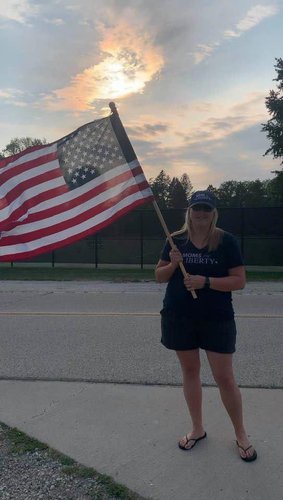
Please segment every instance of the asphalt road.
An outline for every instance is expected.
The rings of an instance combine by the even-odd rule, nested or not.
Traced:
[[[181,374],[174,352],[166,350],[160,343],[160,322],[159,317],[165,286],[152,283],[50,282],[18,282],[0,281],[0,344],[1,356],[0,379],[63,380],[172,385],[181,384]],[[247,387],[283,387],[282,359],[283,349],[282,335],[283,331],[283,283],[250,283],[244,290],[233,294],[238,330],[237,352],[235,356],[235,370],[239,385]],[[203,353],[202,379],[204,384],[214,384]]]

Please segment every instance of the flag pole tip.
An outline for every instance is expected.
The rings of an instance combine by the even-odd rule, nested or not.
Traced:
[[[113,114],[117,114],[118,112],[116,106],[117,105],[113,102],[110,102],[109,105],[110,109]]]

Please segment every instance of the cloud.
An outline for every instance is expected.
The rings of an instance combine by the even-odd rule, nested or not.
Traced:
[[[256,26],[265,19],[269,17],[273,16],[279,11],[279,7],[275,5],[259,5],[261,4],[255,6],[248,11],[246,15],[236,26],[236,30],[228,30],[224,32],[224,38],[229,38],[238,37],[242,35],[246,31],[250,30]]]
[[[255,92],[249,94],[240,101],[235,103],[231,106],[224,107],[216,103],[212,106],[207,117],[199,121],[186,135],[182,134],[186,143],[191,145],[209,143],[212,145],[216,141],[221,141],[230,135],[250,127],[256,124],[260,123],[266,119],[265,96],[265,92]]]
[[[196,102],[194,106],[190,106],[190,127],[185,116],[176,114],[174,119],[157,122],[144,116],[140,116],[140,123],[127,125],[127,131],[133,143],[136,152],[142,164],[147,177],[156,177],[162,167],[171,176],[180,176],[184,171],[188,173],[195,188],[204,188],[211,184],[218,185],[225,180],[231,179],[265,178],[270,170],[270,159],[261,158],[266,148],[265,135],[260,132],[261,124],[267,117],[264,100],[265,92],[254,92],[243,96],[230,105],[230,95],[225,100],[204,103]]]
[[[262,5],[258,4],[250,9],[246,14],[236,25],[234,29],[225,30],[223,34],[222,40],[205,44],[198,44],[196,50],[191,53],[194,58],[195,64],[198,64],[208,57],[212,55],[216,48],[222,44],[225,39],[229,39],[238,38],[243,35],[243,33],[253,28],[265,19],[269,17],[274,16],[279,11],[279,7],[276,5]]]
[[[59,18],[52,18],[48,19],[45,19],[45,22],[48,24],[50,24],[58,26],[65,24],[65,21],[63,19]]]
[[[2,17],[5,21],[6,20],[14,21],[19,23],[26,24],[29,18],[30,17],[36,15],[38,11],[38,7],[35,5],[31,5],[28,0],[1,0],[0,7],[0,21]]]
[[[7,104],[19,107],[23,107],[27,106],[27,102],[24,99],[24,92],[20,90],[11,88],[6,88],[8,89],[0,89],[0,98],[4,104]]]
[[[145,139],[147,138],[152,139],[157,136],[161,134],[163,134],[167,131],[169,127],[167,123],[163,123],[158,122],[154,123],[144,123],[143,125],[139,125],[127,127],[127,131],[130,136],[134,138]]]
[[[103,24],[99,27],[101,35],[100,48],[100,61],[84,70],[73,77],[70,84],[66,87],[54,90],[51,94],[44,96],[43,103],[47,109],[55,111],[64,109],[79,112],[95,109],[95,101],[120,98],[136,93],[142,93],[145,87],[160,71],[164,64],[163,56],[159,47],[155,46],[151,38],[143,29],[128,25],[124,22],[120,22],[114,27],[107,27]]]
[[[218,42],[214,42],[216,43],[208,44],[199,44],[197,45],[197,49],[193,54],[195,60],[195,64],[197,64],[201,63],[204,59],[208,57],[213,53],[215,49],[219,44]]]

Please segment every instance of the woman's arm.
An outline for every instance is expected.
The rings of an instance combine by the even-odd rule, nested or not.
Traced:
[[[165,261],[163,260],[159,260],[155,269],[155,273],[156,281],[160,283],[164,283],[168,282],[175,271],[178,267],[180,261],[181,263],[183,260],[182,256],[179,250],[175,247],[175,248],[171,249],[169,253],[170,258],[172,262]]]
[[[159,260],[155,269],[155,275],[156,281],[160,283],[164,283],[168,282],[178,266],[178,264],[173,266],[172,262],[162,261],[164,260]]]
[[[210,288],[219,291],[232,291],[239,290],[244,288],[246,283],[246,277],[245,270],[244,266],[239,266],[228,270],[228,276],[219,278],[213,277],[210,278]]]
[[[227,292],[243,289],[245,287],[246,281],[245,270],[244,266],[237,266],[239,267],[232,268],[228,270],[228,276],[224,277],[209,277],[210,281],[210,289],[218,291]],[[184,279],[184,284],[188,290],[195,289],[199,289],[204,287],[205,281],[205,277],[197,275],[190,275]]]

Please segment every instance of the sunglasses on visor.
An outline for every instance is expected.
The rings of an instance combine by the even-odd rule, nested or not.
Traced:
[[[213,211],[213,208],[210,206],[206,204],[196,204],[191,207],[194,211],[198,211],[211,212]]]

